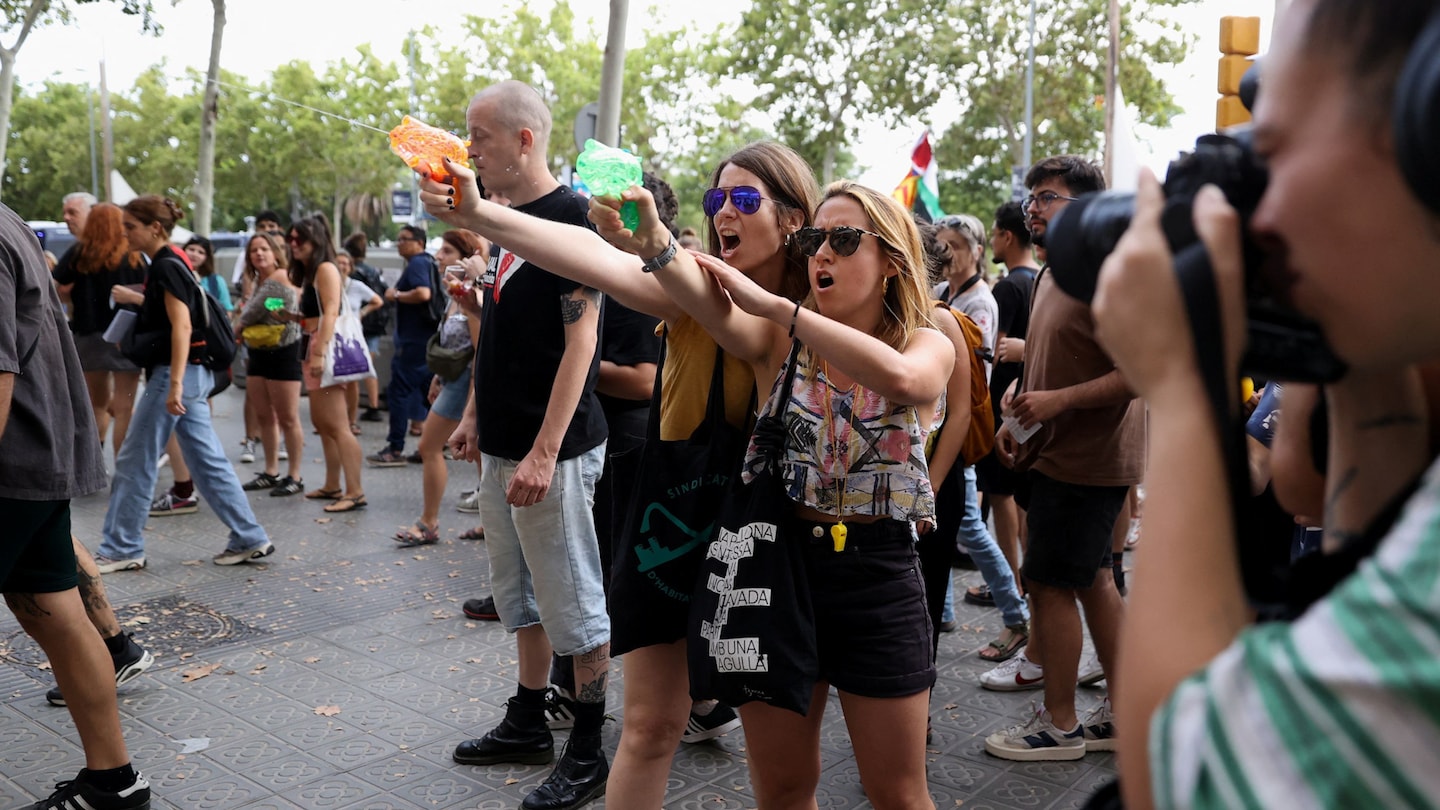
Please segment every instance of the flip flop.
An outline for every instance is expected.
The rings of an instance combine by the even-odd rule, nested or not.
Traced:
[[[435,544],[439,542],[438,527],[432,529],[428,527],[421,521],[417,520],[412,529],[397,532],[394,538],[400,548],[407,548]]]
[[[305,493],[304,498],[312,500],[338,500],[343,494],[343,490],[339,489],[329,490],[319,488]]]
[[[485,538],[485,532],[482,526],[472,529],[468,529],[462,532],[458,537],[462,540],[468,540],[483,541]]]
[[[368,505],[363,494],[356,497],[345,496],[340,498],[333,503],[324,507],[322,510],[328,513],[340,513],[353,511],[365,508]]]

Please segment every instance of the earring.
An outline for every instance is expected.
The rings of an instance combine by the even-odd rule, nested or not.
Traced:
[[[885,276],[882,280],[882,295],[888,294],[888,289],[891,278],[891,276]]]

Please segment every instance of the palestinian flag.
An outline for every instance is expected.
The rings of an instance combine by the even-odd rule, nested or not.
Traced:
[[[938,197],[938,169],[934,159],[930,131],[921,134],[912,151],[912,165],[908,174],[894,190],[891,195],[906,208],[918,214],[928,222],[943,216]]]

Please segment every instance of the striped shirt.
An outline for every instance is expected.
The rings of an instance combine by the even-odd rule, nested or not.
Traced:
[[[1206,668],[1183,682],[1152,718],[1149,753],[1157,808],[1416,808],[1440,806],[1440,465],[1437,461],[1374,556],[1296,622],[1250,627]]]

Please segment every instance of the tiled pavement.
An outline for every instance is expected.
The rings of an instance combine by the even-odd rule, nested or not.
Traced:
[[[317,503],[252,494],[251,501],[278,551],[263,563],[217,568],[208,559],[225,544],[224,529],[203,504],[198,515],[152,519],[147,534],[148,569],[104,578],[122,621],[158,658],[155,668],[121,689],[120,710],[133,760],[151,781],[159,808],[394,808],[513,808],[550,770],[540,766],[461,767],[449,759],[454,744],[497,723],[515,677],[514,645],[497,624],[467,621],[458,610],[464,599],[489,592],[485,544],[456,539],[474,517],[453,511],[454,494],[475,482],[470,468],[451,462],[452,482],[443,512],[441,544],[402,551],[388,538],[418,515],[420,467],[365,470],[369,509],[326,520]],[[980,690],[976,678],[985,669],[973,653],[1001,629],[996,612],[960,605],[961,629],[942,638],[939,681],[932,700],[935,740],[928,750],[930,787],[938,808],[1073,808],[1083,806],[1089,791],[1114,774],[1113,755],[1104,754],[1069,763],[1009,763],[984,754],[983,736],[1024,716],[1035,693],[999,694]],[[75,773],[84,762],[68,711],[47,705],[43,694],[53,683],[41,654],[6,611],[0,615],[0,808],[24,806]],[[666,807],[725,810],[753,807],[741,731],[709,744],[680,746],[670,778]],[[824,724],[821,808],[867,807],[838,705],[832,699]],[[233,389],[217,399],[217,429],[233,456],[238,455],[241,391]],[[103,493],[74,503],[76,532],[94,550],[106,506]],[[611,754],[620,735],[624,661],[617,663],[605,736]],[[306,477],[312,486],[323,477],[318,440],[307,429]],[[362,445],[368,453],[381,444],[384,424],[366,424]],[[1102,693],[1083,689],[1079,708],[1089,710]],[[957,572],[957,586],[979,581],[974,572]],[[245,479],[257,466],[237,465]]]

